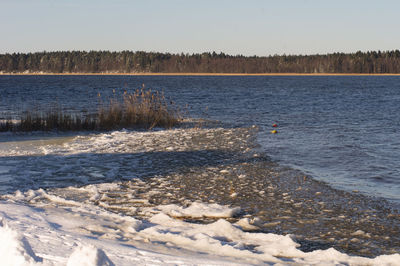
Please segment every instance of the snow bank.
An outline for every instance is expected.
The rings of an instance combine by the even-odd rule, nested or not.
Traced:
[[[43,260],[36,256],[28,242],[25,237],[24,237],[17,232],[13,230],[0,218],[0,256],[2,265],[15,265],[13,266],[22,265],[36,265]]]
[[[337,265],[399,265],[400,254],[380,256],[373,259],[349,256],[334,249],[322,250],[306,253],[298,249],[299,245],[288,235],[243,232],[239,225],[232,224],[223,218],[209,224],[189,223],[172,217],[161,211],[147,220],[139,221],[133,218],[110,213],[94,206],[61,206],[38,209],[9,202],[0,202],[0,217],[8,220],[0,226],[0,255],[3,260],[1,265],[88,265],[93,266],[124,265],[187,265],[210,264],[217,265],[260,264]],[[202,203],[194,203],[186,208],[175,206],[158,206],[159,209],[166,209],[167,213],[174,210],[183,215],[199,216],[202,210],[214,215],[225,215],[229,217],[235,213],[236,208]]]
[[[72,254],[69,258],[67,264],[67,266],[78,266],[76,265],[85,266],[114,266],[114,264],[101,249],[99,249],[91,245],[87,246],[79,246]]]

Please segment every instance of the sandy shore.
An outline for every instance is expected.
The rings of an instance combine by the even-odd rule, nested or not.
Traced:
[[[0,76],[11,75],[19,76],[48,75],[60,75],[65,76],[84,75],[88,75],[121,76],[400,76],[400,73],[384,73],[380,74],[370,73],[0,73]]]

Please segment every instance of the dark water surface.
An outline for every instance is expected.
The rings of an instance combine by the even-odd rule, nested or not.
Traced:
[[[112,90],[135,89],[141,87],[143,83],[149,88],[164,90],[165,94],[181,106],[188,105],[188,116],[221,121],[224,125],[233,127],[256,125],[261,129],[258,138],[263,150],[282,165],[287,165],[301,170],[319,180],[325,181],[335,187],[349,191],[356,190],[369,195],[381,197],[399,203],[400,195],[400,77],[368,77],[364,76],[326,77],[239,77],[149,76],[0,76],[0,119],[12,118],[21,110],[35,106],[42,106],[57,103],[67,110],[81,112],[95,111],[99,102],[97,98],[98,92],[104,97],[113,94]],[[278,134],[270,134],[273,122],[278,124]]]

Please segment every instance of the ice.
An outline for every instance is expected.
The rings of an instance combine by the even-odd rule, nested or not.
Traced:
[[[196,202],[187,207],[178,206],[174,204],[166,205],[161,205],[156,208],[169,215],[173,217],[183,217],[200,218],[204,217],[215,218],[227,218],[232,217],[239,213],[241,210],[239,207],[233,208],[226,206],[222,206],[218,204],[207,204]]]
[[[271,228],[282,225],[285,221],[272,220],[267,223],[241,216],[243,211],[239,204],[225,205],[201,201],[197,198],[191,201],[186,198],[175,200],[174,204],[154,203],[157,197],[173,197],[175,188],[158,173],[165,170],[165,166],[156,168],[162,158],[183,152],[183,156],[172,159],[178,163],[185,158],[185,152],[203,152],[207,154],[220,148],[211,143],[216,133],[221,134],[227,139],[234,131],[223,129],[200,129],[194,132],[187,128],[153,132],[132,132],[126,130],[72,137],[60,138],[56,141],[2,142],[4,149],[0,149],[1,176],[11,175],[27,186],[1,197],[0,206],[0,253],[2,265],[200,265],[274,264],[283,265],[291,264],[304,265],[399,265],[400,254],[386,255],[370,258],[350,256],[332,248],[303,253],[292,236],[260,232],[259,228]],[[216,174],[208,185],[211,190],[217,177],[227,188],[227,197],[238,198],[241,194],[229,189],[230,183],[224,179],[235,172],[234,166],[223,166],[208,163],[198,166]],[[275,186],[268,186],[265,193],[254,184],[254,194],[261,196],[273,196],[279,192]],[[375,236],[371,231],[358,229],[351,231],[350,238],[367,237],[371,239]],[[201,134],[205,135],[207,140],[201,150],[188,140]],[[138,178],[147,175],[152,170],[152,180],[147,183]],[[243,173],[237,177],[244,182],[252,176]],[[282,193],[284,200],[289,201],[293,198],[290,193]],[[117,174],[128,181],[124,183],[116,178]],[[228,148],[236,142],[226,140]],[[168,193],[163,194],[162,188],[171,188]],[[286,213],[279,213],[282,220]],[[145,159],[148,166],[142,166]],[[50,183],[56,186],[44,187]],[[18,149],[12,146],[19,145]]]
[[[257,259],[260,261],[279,262],[280,260],[273,256],[280,256],[284,254],[301,254],[301,251],[296,249],[297,244],[288,236],[280,236],[272,234],[268,234],[246,233],[235,227],[230,223],[222,219],[208,225],[196,224],[190,224],[179,220],[175,220],[164,214],[157,214],[149,220],[151,222],[159,225],[144,229],[139,233],[144,234],[148,237],[172,243],[177,246],[183,246],[188,249],[195,251],[205,252],[225,256],[240,258]],[[246,249],[245,247],[256,247],[254,251]]]
[[[242,218],[238,222],[234,223],[242,229],[242,230],[251,231],[255,230],[259,230],[259,227],[255,225],[251,222],[249,218]]]
[[[368,233],[365,233],[365,232],[361,230],[358,230],[350,235],[355,236],[363,236],[369,238],[372,236]]]

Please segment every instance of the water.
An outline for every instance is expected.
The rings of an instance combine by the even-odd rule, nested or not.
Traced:
[[[334,187],[349,191],[357,190],[366,194],[384,198],[394,202],[400,202],[400,140],[399,136],[400,122],[400,77],[361,77],[357,76],[335,77],[220,77],[162,76],[0,76],[0,119],[12,117],[23,109],[57,103],[67,110],[77,112],[96,111],[98,100],[96,95],[100,92],[103,98],[112,94],[112,89],[134,89],[142,86],[162,90],[180,106],[188,105],[187,111],[189,116],[221,121],[225,126],[235,127],[257,125],[261,129],[257,140],[267,154],[282,165],[286,165],[300,170],[316,179],[326,181]],[[269,134],[273,122],[278,124],[278,134]]]

